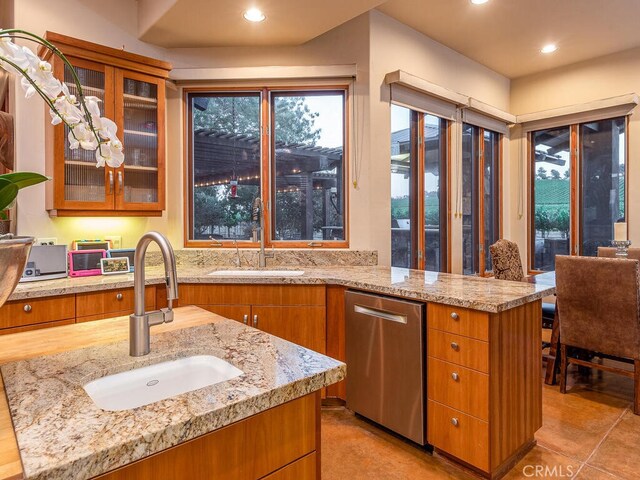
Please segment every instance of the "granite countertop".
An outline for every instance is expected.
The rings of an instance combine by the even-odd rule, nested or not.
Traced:
[[[183,314],[210,316],[211,323],[162,333],[152,333],[152,350],[148,356],[137,358],[129,357],[128,342],[124,341],[28,359],[2,365],[1,369],[15,431],[20,450],[25,479],[59,478],[64,479],[83,479],[95,476],[194,438],[339,381],[345,377],[346,367],[343,363],[234,321],[225,319],[193,306],[176,310],[175,322],[179,323]],[[246,373],[234,379],[131,410],[119,411],[105,411],[96,406],[82,388],[85,383],[103,376],[182,357],[209,353],[224,359]]]
[[[554,293],[555,287],[548,285],[496,280],[488,278],[377,266],[326,266],[300,267],[304,272],[302,276],[288,277],[221,276],[208,276],[211,271],[225,268],[197,265],[177,265],[179,283],[308,284],[327,284],[338,285],[385,294],[496,313],[537,300]],[[133,274],[120,275],[73,278],[19,284],[9,300],[20,300],[39,297],[88,292],[109,289],[133,287]],[[146,268],[147,284],[162,284],[164,280],[164,270],[160,265]]]

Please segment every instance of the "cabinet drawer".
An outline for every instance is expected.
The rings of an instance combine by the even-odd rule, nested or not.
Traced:
[[[428,355],[432,357],[476,370],[485,373],[489,373],[489,343],[433,329],[428,329]]]
[[[75,299],[73,295],[67,296],[30,299],[8,302],[0,309],[0,328],[4,328],[17,327],[61,320],[70,319],[75,317]]]
[[[427,307],[427,317],[428,327],[477,339],[487,341],[489,340],[489,313],[439,304],[429,303]]]
[[[102,314],[120,312],[127,312],[132,313],[134,308],[134,288],[124,288],[98,292],[80,293],[76,295],[76,313],[77,317],[93,316]],[[155,308],[155,286],[146,286],[145,291],[145,307],[147,310]]]
[[[435,401],[488,422],[489,416],[489,407],[488,403],[489,395],[489,375],[430,357],[428,357],[428,398]]]
[[[487,423],[433,401],[429,399],[428,406],[428,440],[430,444],[447,453],[486,472],[489,472],[489,428]]]

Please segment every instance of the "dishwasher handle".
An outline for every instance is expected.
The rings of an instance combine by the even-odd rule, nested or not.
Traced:
[[[396,322],[398,323],[407,324],[407,316],[376,309],[359,305],[354,305],[354,312]]]

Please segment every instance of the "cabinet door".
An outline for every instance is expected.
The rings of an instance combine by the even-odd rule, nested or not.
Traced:
[[[250,325],[251,305],[217,305],[205,304],[203,305],[197,305],[202,308],[223,317],[244,323]]]
[[[321,353],[326,353],[326,311],[324,306],[252,306],[252,325],[266,332]]]
[[[125,156],[124,164],[116,170],[116,206],[117,210],[160,211],[164,208],[165,160],[165,126],[164,122],[165,110],[165,101],[164,80],[147,75],[116,69],[115,88],[116,121],[123,140]]]
[[[47,127],[47,135],[53,135],[53,141],[47,141],[47,173],[53,177],[53,182],[47,182],[47,209],[52,210],[92,210],[96,211],[113,210],[115,194],[115,172],[109,167],[96,168],[95,152],[79,148],[74,150],[69,149],[69,127],[61,125]],[[114,100],[113,96],[114,68],[97,63],[72,57],[68,57],[76,71],[85,96],[94,96],[100,99],[99,105],[102,117],[114,118]],[[72,95],[78,92],[71,70],[60,61],[54,63],[54,72],[57,78],[62,79]]]

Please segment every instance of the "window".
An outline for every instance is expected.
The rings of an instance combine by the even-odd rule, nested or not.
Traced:
[[[436,116],[411,110],[407,108],[392,104],[391,111],[391,240],[392,266],[440,271],[447,271],[447,209],[446,180],[448,157],[448,122]]]
[[[265,206],[265,240],[268,245],[307,246],[346,246],[345,223],[345,161],[346,89],[310,89],[302,91],[285,91],[264,88],[255,90],[214,92],[187,91],[188,173],[187,177],[188,203],[187,227],[188,235],[187,246],[209,244],[211,239],[225,245],[236,241],[245,246],[253,246],[252,233],[257,225],[252,216],[252,206],[256,198],[260,198]]]
[[[532,165],[531,206],[532,230],[531,247],[531,269],[535,271],[555,270],[555,255],[560,254],[596,256],[598,246],[610,246],[613,236],[613,224],[625,218],[626,204],[625,196],[626,186],[626,116],[610,119],[530,132]]]
[[[463,122],[462,131],[462,199],[463,243],[463,273],[484,275],[492,269],[489,246],[500,238],[500,190],[501,134]]]

